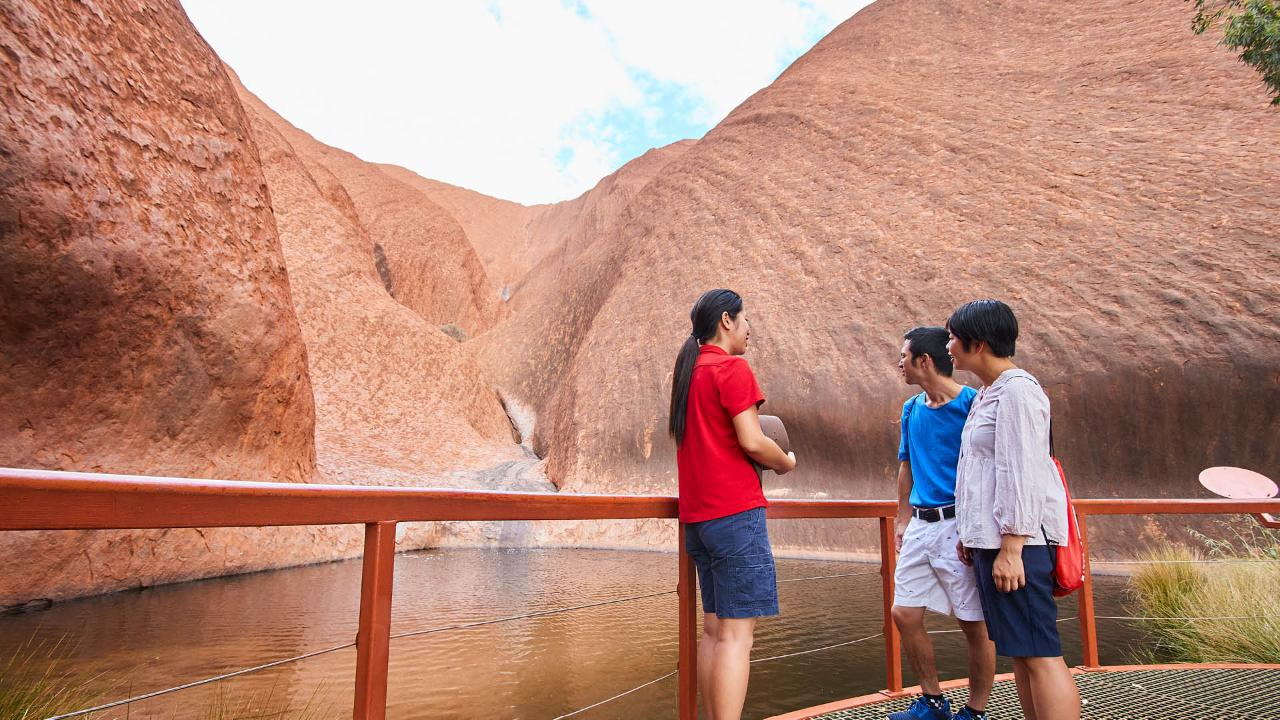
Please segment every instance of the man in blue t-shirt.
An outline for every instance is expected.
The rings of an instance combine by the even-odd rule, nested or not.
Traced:
[[[898,477],[899,499],[895,530],[899,554],[895,576],[893,618],[902,636],[902,645],[924,693],[907,710],[889,715],[889,720],[983,720],[993,681],[995,665],[994,646],[988,638],[973,570],[961,562],[955,550],[958,537],[955,518],[956,474],[962,431],[976,391],[952,380],[952,360],[946,349],[949,333],[942,327],[918,327],[905,334],[899,364],[905,382],[924,390],[905,401],[901,415]],[[938,681],[932,644],[924,625],[924,609],[955,616],[968,642],[970,690],[968,703],[952,715],[950,702],[943,696]]]

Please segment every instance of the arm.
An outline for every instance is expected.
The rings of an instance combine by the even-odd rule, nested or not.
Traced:
[[[999,534],[1031,537],[1040,535],[1044,505],[1048,489],[1050,467],[1048,455],[1048,421],[1049,411],[1047,399],[1035,384],[1023,380],[1015,380],[998,403],[996,411],[994,459],[996,467],[993,503],[993,515]]]
[[[995,443],[996,479],[993,510],[997,528],[1001,534],[1001,548],[993,564],[993,580],[999,592],[1012,592],[1025,586],[1026,581],[1021,552],[1028,537],[1038,534],[1045,500],[1044,476],[1047,468],[1048,438],[1048,400],[1037,387],[1019,381],[998,404],[997,409]]]
[[[913,488],[913,478],[911,468],[908,438],[910,414],[918,401],[913,397],[904,403],[903,409],[899,424],[900,436],[898,455],[900,462],[898,477],[898,511],[895,520],[895,542],[897,550],[901,550],[905,530],[910,521],[911,514],[910,507],[910,495]]]
[[[895,538],[897,550],[901,550],[904,532],[911,518],[910,494],[913,486],[913,479],[910,461],[900,461],[898,476],[898,508],[895,520]]]
[[[776,442],[766,436],[761,429],[757,407],[753,405],[733,417],[733,422],[738,442],[742,449],[755,461],[781,475],[795,469],[796,463],[794,455],[783,452]]]

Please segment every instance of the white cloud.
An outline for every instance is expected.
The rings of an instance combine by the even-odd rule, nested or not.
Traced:
[[[649,0],[641,4],[630,0],[600,0],[589,3],[589,11],[616,40],[620,58],[626,66],[642,68],[660,80],[680,84],[703,101],[700,108],[715,123],[751,94],[768,84],[784,67],[783,62],[805,49],[847,14],[836,19],[811,5],[779,0],[757,0],[750,2],[723,0],[692,2],[677,0]],[[866,2],[846,2],[850,14]]]
[[[868,0],[822,0],[825,5],[764,0],[754,2],[598,0],[578,6],[552,0],[498,0],[494,2],[387,2],[183,0],[196,27],[250,89],[291,122],[322,140],[372,161],[402,164],[425,176],[522,202],[550,202],[575,196],[651,145],[674,141],[670,127],[702,132],[752,93],[771,82],[788,62]],[[674,95],[682,99],[682,109],[669,106]]]

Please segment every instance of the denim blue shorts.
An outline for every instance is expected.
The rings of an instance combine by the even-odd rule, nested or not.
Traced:
[[[686,525],[685,545],[697,568],[704,612],[731,619],[777,615],[779,611],[774,560],[768,538],[764,508],[760,507],[720,518]]]
[[[989,637],[995,643],[997,654],[1007,657],[1057,657],[1063,655],[1057,625],[1057,607],[1053,594],[1054,584],[1053,580],[1055,548],[1043,545],[1028,545],[1023,547],[1022,555],[1026,584],[1023,588],[1009,593],[998,592],[993,579],[992,567],[999,551],[995,549],[972,549],[973,566],[977,576],[979,594]]]

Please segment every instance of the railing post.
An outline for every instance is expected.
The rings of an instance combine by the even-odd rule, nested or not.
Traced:
[[[894,522],[892,517],[880,516],[880,528],[881,564],[883,605],[883,633],[885,641],[886,663],[886,689],[894,692],[903,690],[900,638],[892,616],[894,593],[894,577],[896,566],[896,547]]]
[[[1099,667],[1100,663],[1098,655],[1093,587],[1087,527],[1087,515],[1077,512],[1077,520],[1080,533],[1083,553],[1083,584],[1079,601],[1079,609],[1083,663],[1087,667]]]
[[[686,550],[685,539],[686,525],[679,521],[678,541],[679,573],[677,588],[679,615],[678,644],[678,716],[680,720],[697,720],[697,660],[698,646],[696,606],[696,567]]]
[[[1255,518],[1263,527],[1271,529],[1280,529],[1280,517],[1266,513],[1259,513],[1254,515]]]
[[[366,523],[357,650],[354,709],[353,716],[355,720],[384,720],[386,708],[396,523],[392,522]]]

